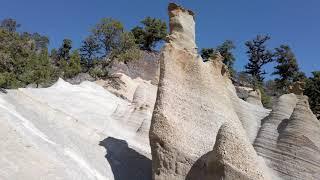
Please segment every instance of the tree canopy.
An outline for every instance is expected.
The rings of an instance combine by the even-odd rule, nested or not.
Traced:
[[[304,93],[306,95],[310,98],[309,99],[310,106],[312,110],[319,120],[320,118],[320,71],[314,71],[316,72],[312,72],[313,77],[308,78],[306,81],[306,87]]]
[[[268,36],[263,35],[259,35],[254,39],[245,43],[245,44],[248,50],[246,52],[249,58],[249,61],[247,65],[245,65],[246,73],[250,74],[253,78],[255,82],[256,85],[263,82],[264,78],[264,76],[266,73],[262,68],[264,67],[263,66],[273,61],[273,53],[269,50],[267,49],[266,44],[266,42],[271,38]]]
[[[16,22],[17,21],[11,18],[8,18],[1,21],[0,29],[1,28],[10,32],[16,32],[17,28],[19,28],[21,25]]]
[[[275,79],[276,85],[278,89],[284,92],[288,92],[288,87],[298,78],[299,74],[299,67],[295,56],[291,49],[288,45],[281,45],[280,47],[276,48],[275,49],[274,57],[277,64],[275,67],[275,72],[273,72],[273,75],[277,75],[280,77]]]
[[[236,48],[234,44],[231,40],[226,40],[220,45],[219,45],[215,48],[205,48],[201,49],[200,53],[205,62],[206,61],[210,58],[214,58],[216,54],[216,53],[220,53],[223,58],[223,62],[228,68],[231,75],[232,77],[235,73],[235,71],[233,67],[235,60],[235,58],[232,52],[232,50]]]
[[[120,39],[120,37],[124,30],[123,24],[121,22],[111,18],[102,18],[98,24],[92,29],[92,33],[94,37],[92,40],[97,40],[97,43],[99,43],[99,47],[101,47],[101,52],[103,56],[104,57],[108,57],[113,49],[114,49],[118,46]]]
[[[167,35],[167,27],[166,22],[165,22],[160,19],[153,18],[149,17],[147,17],[140,22],[144,25],[142,26],[143,27],[139,26],[134,27],[131,31],[136,39],[136,43],[141,47],[139,48],[150,51],[154,48],[159,41],[165,40],[165,39]]]

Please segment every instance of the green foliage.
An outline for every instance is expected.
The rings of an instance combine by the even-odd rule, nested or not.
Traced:
[[[139,26],[135,26],[137,27],[134,27],[131,31],[133,34],[135,38],[135,43],[139,45],[141,49],[142,48],[143,49],[145,45],[144,46],[145,42],[145,32],[143,28]]]
[[[59,58],[58,57],[58,53],[57,49],[53,48],[50,53],[50,57],[51,61],[52,64],[57,65],[58,63]]]
[[[71,78],[80,73],[81,71],[81,63],[80,65],[81,58],[79,52],[76,50],[70,54],[70,56],[69,60],[63,59],[60,60],[60,64],[62,72],[64,78]]]
[[[11,18],[8,18],[1,21],[0,29],[1,28],[9,32],[16,32],[16,29],[20,27],[20,24],[17,23],[16,20],[15,20]]]
[[[82,68],[85,72],[89,72],[93,77],[107,77],[107,70],[114,60],[122,61],[122,62],[126,63],[130,61],[138,59],[141,57],[141,53],[139,47],[136,43],[136,39],[132,33],[124,31],[122,23],[116,20],[109,18],[103,18],[93,29],[91,35],[83,41],[80,49],[81,55],[81,62]]]
[[[275,79],[276,85],[277,88],[281,91],[285,93],[288,93],[288,87],[293,83],[295,79],[299,79],[299,76],[301,76],[301,74],[299,74],[299,67],[295,56],[291,49],[288,45],[282,45],[278,48],[275,48],[275,54],[274,54],[277,65],[275,66],[275,70],[276,70],[273,74],[273,75],[277,75],[280,77]]]
[[[89,69],[89,73],[92,77],[97,78],[106,78],[108,75],[108,67],[110,62],[105,60],[94,60],[93,63],[92,68]]]
[[[307,78],[304,72],[300,71],[299,71],[295,73],[293,78],[293,82],[300,81],[301,81],[305,82]]]
[[[259,86],[258,89],[260,90],[261,94],[261,101],[263,105],[265,108],[270,108],[268,109],[272,108],[272,105],[271,98],[266,92],[266,91],[263,86]]]
[[[160,41],[165,39],[167,35],[167,26],[165,22],[160,19],[153,18],[149,17],[146,17],[145,19],[140,22],[143,24],[143,27],[138,26],[133,28],[131,31],[133,34],[136,40],[136,42],[140,47],[142,49],[151,51],[156,45],[156,43]]]
[[[28,83],[34,83],[38,86],[37,87],[41,84],[48,85],[51,79],[53,72],[53,67],[51,66],[48,54],[46,50],[44,50],[39,54],[34,54],[31,58],[29,64],[28,62],[27,71],[25,72],[29,72],[27,77],[28,81]]]
[[[202,50],[201,48],[200,54],[204,61],[208,61],[210,58],[214,58],[214,57],[217,52],[214,48],[203,48]]]
[[[68,61],[68,60],[70,57],[70,51],[72,48],[72,40],[68,39],[64,39],[63,42],[63,43],[59,49],[57,53],[57,61],[64,60]]]
[[[26,83],[23,78],[26,73],[25,69],[32,54],[32,45],[27,39],[20,37],[18,33],[9,31],[5,29],[0,29],[0,66],[1,82],[1,87],[10,88],[14,88],[22,86]]]
[[[246,72],[247,73],[251,75],[253,77],[255,86],[262,83],[264,79],[263,75],[267,73],[262,69],[264,65],[265,65],[273,61],[273,55],[271,51],[267,50],[266,46],[266,42],[271,38],[268,36],[258,35],[256,38],[251,41],[247,41],[245,44],[248,48],[247,52],[249,59],[249,63],[245,66]]]
[[[100,52],[100,48],[101,48],[96,38],[92,35],[91,35],[85,39],[82,43],[80,50],[81,58],[87,65],[93,61],[97,56]]]
[[[97,78],[107,77],[110,66],[114,60],[122,61],[126,63],[133,60],[140,58],[141,53],[133,34],[130,32],[125,32],[121,23],[110,18],[103,18],[94,28],[91,35],[84,40],[80,49],[81,55],[76,51],[72,51],[72,41],[69,39],[64,39],[62,45],[57,49],[52,49],[49,57],[48,52],[48,47],[49,41],[48,37],[35,33],[29,33],[27,32],[19,33],[15,30],[20,26],[14,19],[7,19],[1,22],[0,31],[0,87],[5,88],[14,88],[23,87],[29,84],[33,84],[46,86],[55,81],[58,77],[71,78],[75,76],[84,69],[92,75]],[[146,21],[147,26],[149,21]]]
[[[135,60],[140,58],[141,56],[141,54],[139,48],[135,43],[135,39],[132,33],[130,32],[123,32],[120,36],[120,38],[118,46],[113,49],[111,57],[113,58],[117,58],[120,61],[122,61],[126,63],[129,61]]]
[[[94,37],[95,38],[91,40],[96,40],[96,43],[99,43],[102,49],[101,54],[102,52],[103,57],[108,57],[112,50],[118,46],[120,38],[121,35],[124,30],[122,23],[118,21],[111,18],[103,18],[92,30],[92,32]]]
[[[49,41],[48,37],[40,35],[41,34],[35,33],[31,34],[27,32],[24,32],[19,36],[23,39],[29,40],[33,42],[33,47],[34,45],[33,49],[38,52],[40,53],[40,52],[44,50],[45,52],[47,49],[47,47],[49,43]]]
[[[306,87],[304,93],[306,95],[310,98],[309,99],[310,106],[312,110],[319,120],[320,118],[320,71],[314,71],[316,72],[312,72],[313,76],[306,80]]]
[[[23,87],[29,84],[34,83],[38,85],[41,84],[45,84],[51,79],[52,69],[49,59],[46,46],[47,46],[48,42],[45,37],[38,34],[20,33],[14,32],[13,30],[3,29],[0,28],[0,86],[4,88],[14,88]]]
[[[232,76],[234,76],[235,71],[233,67],[235,60],[235,58],[232,52],[232,50],[236,48],[232,41],[228,40],[227,40],[221,44],[222,45],[217,46],[216,50],[222,55],[224,59],[223,62],[228,68],[231,75]]]
[[[235,71],[233,67],[235,60],[235,58],[232,52],[233,49],[235,49],[235,46],[232,41],[228,40],[227,40],[215,48],[203,48],[200,53],[205,62],[209,60],[209,58],[213,58],[214,59],[217,53],[220,53],[223,58],[223,63],[228,67],[230,74],[233,77],[235,75]]]
[[[37,33],[33,33],[31,36],[32,40],[33,39],[35,43],[35,50],[38,51],[47,51],[48,48],[47,47],[49,43],[49,41],[48,37],[44,36],[41,35]]]

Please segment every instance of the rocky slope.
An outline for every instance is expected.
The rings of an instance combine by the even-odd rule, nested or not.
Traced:
[[[132,61],[127,62],[127,65],[122,62],[114,62],[111,69],[110,68],[110,73],[121,73],[125,74],[133,79],[140,78],[145,79],[143,80],[151,81],[151,83],[157,85],[157,84],[159,80],[159,56],[160,56],[158,52],[152,52],[142,51],[142,57],[139,59]]]
[[[3,156],[0,160],[0,179],[9,180],[34,179],[77,179],[96,180],[119,179],[147,180],[151,178],[151,170],[150,149],[148,145],[148,132],[157,88],[144,80],[133,80],[126,76],[125,77],[131,83],[124,83],[123,91],[131,92],[132,101],[126,101],[107,91],[103,87],[92,82],[84,82],[79,85],[72,85],[60,79],[56,84],[49,88],[8,90],[8,94],[0,94],[0,152]],[[128,87],[135,83],[136,87]]]

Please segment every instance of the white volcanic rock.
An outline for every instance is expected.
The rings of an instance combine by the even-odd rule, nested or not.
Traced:
[[[256,138],[259,130],[261,126],[261,122],[265,117],[269,115],[270,111],[270,110],[264,108],[259,105],[255,105],[242,100],[243,99],[238,99],[234,94],[229,97],[231,98],[233,103],[233,107],[239,119],[240,120],[249,140],[252,145]]]
[[[195,41],[195,27],[194,14],[192,11],[184,9],[184,8],[173,3],[169,3],[168,9],[170,20],[169,24],[170,26],[170,34],[168,38],[169,43],[174,44],[174,46],[178,48],[187,50],[190,52],[196,53],[197,49]]]
[[[259,155],[263,157],[270,167],[276,171],[282,179],[292,179],[296,180],[301,179],[320,179],[320,123],[310,109],[309,106],[307,97],[302,95],[288,94],[280,97],[279,101],[274,107],[269,117],[265,119],[254,145]],[[301,94],[301,89],[296,93]]]
[[[150,149],[148,141],[148,130],[153,108],[153,102],[155,101],[156,87],[147,82],[139,84],[136,80],[131,80],[144,88],[136,88],[137,93],[133,93],[134,104],[118,97],[93,82],[84,82],[79,85],[72,85],[60,79],[57,83],[50,88],[36,89],[31,88],[14,90],[8,90],[8,94],[0,94],[0,152],[2,156],[0,160],[0,179],[9,180],[32,179],[42,179],[51,180],[62,179],[71,180],[75,179],[86,180],[117,180],[121,179],[146,180],[151,179],[151,170]]]
[[[261,99],[261,94],[260,90],[253,90],[249,92],[249,95],[246,101],[247,102],[251,104],[258,105],[262,107],[263,107],[263,105]]]
[[[208,180],[213,179],[227,179],[231,180],[238,179],[247,179],[251,178],[258,179],[264,179],[262,172],[256,171],[256,167],[261,165],[259,161],[256,157],[252,155],[251,151],[251,147],[247,145],[249,143],[242,140],[246,137],[241,137],[244,133],[239,132],[238,128],[231,123],[224,123],[218,132],[215,145],[213,151],[209,153],[208,158],[207,166],[208,176],[204,178]]]
[[[249,103],[263,107],[263,105],[261,101],[261,92],[258,90],[254,90],[253,88],[238,86],[236,86],[236,91],[239,98],[244,100]]]
[[[251,110],[251,105],[253,109],[261,109],[264,115],[259,115],[264,117],[269,113],[261,107],[250,104],[239,99],[236,94],[235,89],[230,80],[227,71],[220,58],[204,63],[201,57],[197,55],[192,47],[195,47],[193,37],[185,37],[195,33],[185,33],[181,29],[195,29],[188,26],[193,23],[193,13],[178,6],[170,4],[169,6],[170,24],[172,34],[168,37],[175,36],[175,32],[183,34],[180,39],[176,38],[165,45],[162,51],[160,62],[160,79],[158,89],[158,94],[151,124],[149,137],[152,152],[153,180],[197,179],[200,174],[204,177],[207,176],[205,168],[207,161],[207,154],[212,151],[215,145],[218,132],[222,125],[229,122],[234,128],[238,129],[237,136],[237,141],[227,142],[228,146],[232,143],[234,147],[246,147],[245,151],[247,154],[248,159],[239,159],[240,162],[243,161],[250,165],[252,173],[247,172],[242,175],[248,179],[268,179],[268,175],[262,172],[265,166],[260,160],[251,144],[247,135],[252,131],[253,140],[258,129],[255,127],[248,127],[248,133],[244,130],[242,122],[255,121],[259,124],[261,119],[255,118],[259,116],[253,115],[249,118],[245,119],[250,114],[254,114],[257,112]],[[238,174],[238,168],[230,168],[229,173]],[[229,158],[237,158],[236,154],[230,154]],[[231,174],[224,177],[236,177]],[[226,133],[227,139],[231,137]],[[218,161],[224,161],[223,157]],[[257,163],[261,163],[258,167]]]

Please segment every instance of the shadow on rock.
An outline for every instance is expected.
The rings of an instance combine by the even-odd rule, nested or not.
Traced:
[[[104,147],[106,149],[107,153],[105,157],[108,161],[112,169],[114,176],[114,180],[150,180],[152,177],[152,167],[151,160],[132,149],[128,147],[128,143],[126,141],[110,137],[109,137],[100,142],[99,145]]]

